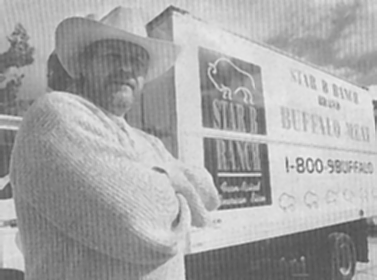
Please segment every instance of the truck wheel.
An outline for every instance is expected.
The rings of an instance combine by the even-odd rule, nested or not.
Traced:
[[[351,280],[355,274],[356,260],[356,252],[354,243],[349,235],[342,233],[331,233],[328,238],[329,252],[328,273],[328,280]]]

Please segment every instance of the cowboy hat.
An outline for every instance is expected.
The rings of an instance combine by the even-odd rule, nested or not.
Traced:
[[[80,76],[79,67],[77,62],[79,56],[88,45],[97,41],[112,39],[120,40],[130,42],[138,45],[142,47],[148,52],[150,61],[149,62],[148,72],[145,78],[147,82],[156,78],[168,70],[174,63],[178,53],[178,47],[170,42],[149,38],[147,36],[146,30],[141,18],[141,10],[121,7],[117,7],[99,21],[97,21],[87,18],[77,17],[73,17],[63,20],[58,26],[55,33],[55,51],[61,63],[71,77],[76,78]]]

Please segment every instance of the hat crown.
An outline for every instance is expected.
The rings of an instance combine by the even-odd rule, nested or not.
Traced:
[[[101,19],[100,22],[109,26],[120,29],[127,32],[143,37],[148,37],[147,34],[143,19],[142,10],[138,8],[128,8],[120,6],[112,10],[109,14],[108,14]]]
[[[94,20],[89,18],[75,17],[68,18],[62,21],[58,26],[55,33],[55,49],[58,57],[62,65],[71,77],[76,78],[80,77],[80,73],[79,57],[87,46],[95,42],[103,40],[119,40],[129,42],[142,47],[149,53],[149,63],[148,72],[146,76],[146,81],[151,81],[165,72],[173,65],[178,53],[179,48],[170,42],[163,41],[156,39],[148,38],[146,28],[143,19],[141,9],[135,8],[131,8],[117,7],[99,21]]]

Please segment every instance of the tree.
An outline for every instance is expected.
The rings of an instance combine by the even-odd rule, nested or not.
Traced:
[[[34,47],[30,46],[28,42],[30,38],[22,24],[17,23],[14,30],[7,38],[9,45],[8,50],[0,55],[0,114],[7,114],[18,115],[22,113],[26,104],[27,103],[32,103],[24,100],[22,101],[17,98],[17,94],[21,86],[24,74],[16,73],[18,69],[31,64],[34,62],[33,54],[34,56]]]

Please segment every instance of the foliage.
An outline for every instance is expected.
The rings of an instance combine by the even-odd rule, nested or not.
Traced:
[[[29,40],[30,38],[22,24],[17,23],[14,30],[7,38],[9,45],[8,50],[0,54],[0,76],[2,84],[0,88],[0,114],[5,114],[20,115],[31,101],[22,101],[17,99],[17,94],[22,84],[24,74],[14,73],[18,69],[31,64],[35,61],[33,57],[35,48],[29,45]]]

